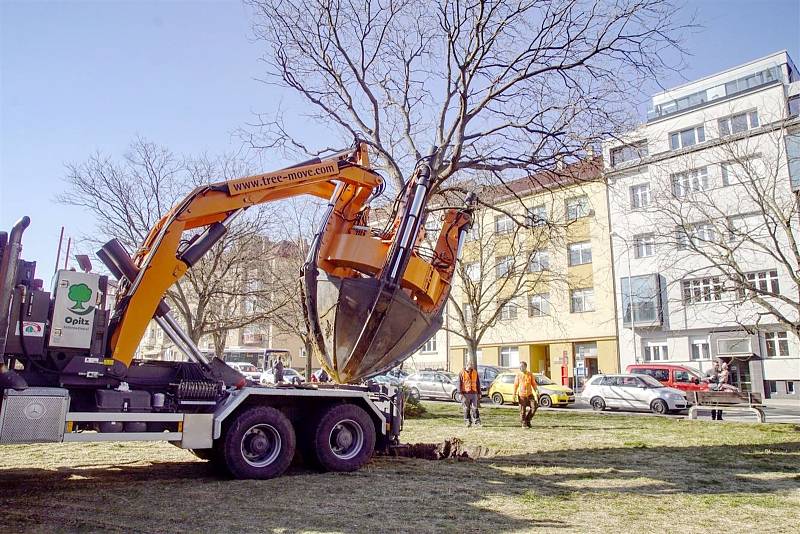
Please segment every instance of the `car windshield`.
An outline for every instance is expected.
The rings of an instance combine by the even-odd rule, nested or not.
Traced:
[[[652,377],[648,375],[637,375],[639,379],[645,383],[649,387],[664,387],[659,381]]]
[[[535,378],[537,385],[553,385],[554,383],[547,377],[543,375],[536,375]]]
[[[249,372],[255,372],[256,370],[255,366],[254,366],[250,364],[243,364],[239,363],[241,364],[236,364],[236,366],[240,371]]]

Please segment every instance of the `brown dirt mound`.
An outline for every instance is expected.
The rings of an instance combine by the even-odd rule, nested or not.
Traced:
[[[405,457],[432,460],[455,459],[461,461],[468,460],[472,460],[476,458],[493,456],[494,455],[490,450],[485,447],[479,446],[467,446],[460,438],[452,437],[440,443],[427,443],[405,444],[398,445],[390,449],[387,455],[395,457]]]

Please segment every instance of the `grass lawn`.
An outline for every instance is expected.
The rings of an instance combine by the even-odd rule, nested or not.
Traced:
[[[166,444],[72,444],[0,447],[0,532],[95,530],[135,532],[305,531],[324,532],[465,532],[476,531],[505,532],[546,531],[593,532],[701,532],[796,531],[800,522],[800,430],[794,425],[718,423],[650,417],[607,416],[553,411],[537,413],[532,430],[517,427],[515,410],[484,407],[484,428],[464,428],[457,404],[429,403],[427,418],[407,421],[404,442],[435,442],[457,435],[469,446],[485,446],[491,454],[475,461],[433,461],[399,458],[376,458],[363,470],[349,474],[319,474],[297,468],[283,478],[266,481],[221,480],[191,454]]]

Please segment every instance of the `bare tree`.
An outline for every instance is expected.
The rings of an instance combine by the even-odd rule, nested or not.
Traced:
[[[302,113],[327,130],[335,129],[340,143],[359,137],[366,140],[394,188],[400,189],[415,162],[428,155],[435,188],[442,189],[449,179],[464,171],[488,171],[496,183],[535,175],[539,170],[552,168],[560,161],[584,155],[587,147],[598,146],[601,139],[627,128],[630,118],[629,95],[671,68],[665,57],[681,57],[678,33],[685,29],[679,9],[667,0],[473,0],[249,0],[254,12],[254,34],[267,45],[265,82],[290,90],[302,102]],[[289,121],[280,113],[260,116],[255,131],[244,134],[254,147],[275,148],[315,155],[331,147],[312,147],[306,121]]]
[[[309,247],[318,223],[319,205],[314,200],[293,199],[285,202],[280,206],[279,227],[275,230],[282,240],[277,243],[276,251],[270,263],[271,300],[283,303],[280,312],[272,315],[270,319],[272,323],[281,333],[290,335],[301,341],[306,357],[305,379],[310,382],[315,351],[312,336],[307,327],[306,314],[301,296],[302,292],[300,272],[309,252]]]
[[[690,303],[715,302],[721,321],[736,323],[753,333],[763,325],[778,324],[800,335],[800,209],[798,195],[792,188],[788,169],[786,121],[778,120],[754,130],[721,136],[710,148],[682,159],[682,168],[670,166],[663,172],[657,162],[652,166],[661,177],[651,221],[657,243],[666,245],[658,256],[661,267],[682,284],[679,301],[671,304],[691,310]]]
[[[68,165],[67,190],[57,198],[63,203],[83,208],[93,215],[98,224],[84,239],[95,245],[116,237],[132,252],[138,248],[158,219],[195,186],[230,179],[247,174],[245,165],[231,156],[190,158],[178,157],[167,149],[137,138],[120,161],[97,154],[82,163]],[[203,335],[213,335],[216,353],[222,354],[226,332],[263,320],[283,303],[276,303],[271,309],[248,305],[259,300],[268,289],[259,280],[262,273],[264,258],[270,254],[269,243],[263,237],[267,219],[264,209],[251,209],[229,231],[167,294],[169,302],[177,312],[189,335],[196,344]]]
[[[449,298],[449,318],[446,328],[464,340],[469,360],[476,367],[478,347],[486,334],[503,322],[513,323],[519,314],[546,314],[548,304],[530,299],[545,292],[542,288],[552,288],[565,278],[552,268],[548,249],[559,248],[558,243],[563,243],[564,230],[567,223],[558,224],[551,220],[526,211],[522,216],[514,214],[523,221],[517,223],[511,216],[484,208],[476,212],[472,229],[464,248],[462,259],[456,270],[454,289]],[[501,200],[496,190],[486,189],[482,195],[488,200]]]

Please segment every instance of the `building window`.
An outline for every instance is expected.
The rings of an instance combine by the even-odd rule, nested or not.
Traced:
[[[473,282],[476,282],[480,280],[480,266],[479,262],[469,262],[464,267],[464,273],[467,279]]]
[[[789,357],[788,333],[784,331],[782,332],[769,332],[765,333],[766,353],[767,357]]]
[[[513,220],[508,215],[504,214],[500,214],[495,216],[495,234],[502,234],[509,233],[513,230],[514,224]]]
[[[706,302],[719,301],[722,299],[722,284],[719,277],[707,277],[682,281],[683,299],[683,304],[693,304]]]
[[[519,348],[515,346],[513,347],[501,347],[500,352],[500,367],[515,367],[519,366]]]
[[[706,360],[710,359],[710,344],[707,337],[700,338],[691,338],[691,360]]]
[[[576,356],[583,358],[597,358],[598,355],[597,344],[596,342],[587,342],[585,343],[576,343],[574,346]]]
[[[622,301],[623,325],[628,327],[633,323],[651,323],[659,322],[660,316],[660,296],[658,275],[654,274],[622,278],[620,282]]]
[[[527,219],[528,225],[534,227],[545,226],[548,221],[546,206],[544,205],[540,205],[528,208],[528,214]]]
[[[650,257],[655,254],[655,238],[654,234],[638,234],[633,238],[634,254],[635,258],[641,258]]]
[[[723,186],[727,186],[739,184],[751,184],[754,180],[759,178],[759,171],[760,167],[756,167],[761,157],[760,155],[754,155],[746,158],[742,158],[737,161],[732,161],[721,163],[720,166]]]
[[[657,341],[659,342],[646,342],[644,349],[644,362],[657,361],[664,361],[668,360],[668,348],[665,342]]]
[[[751,294],[772,294],[776,295],[780,294],[778,275],[777,270],[770,270],[766,271],[761,271],[746,273],[747,287],[740,289],[740,297],[745,299],[746,293],[746,289],[749,289]]]
[[[631,207],[634,209],[638,209],[647,207],[651,203],[650,186],[649,182],[644,184],[641,184],[630,187]]]
[[[577,289],[571,290],[570,297],[570,309],[571,313],[581,313],[594,311],[594,295],[593,288],[581,288]]]
[[[514,260],[513,256],[498,256],[496,264],[496,276],[499,278],[510,275],[513,271],[514,264]]]
[[[792,133],[785,136],[786,152],[788,163],[788,169],[792,190],[797,190],[800,186],[800,133]]]
[[[794,381],[787,381],[786,384],[786,393],[791,395],[795,394],[795,386]]]
[[[466,323],[471,323],[473,319],[473,307],[468,303],[464,302],[461,309]]]
[[[768,380],[767,382],[768,384],[769,390],[771,394],[777,394],[777,381],[772,380]]]
[[[692,170],[672,175],[672,189],[674,197],[681,198],[694,192],[709,190],[708,170],[706,166],[701,168]]]
[[[680,250],[688,249],[690,245],[696,248],[701,246],[706,243],[714,243],[716,239],[716,234],[714,226],[710,223],[706,222],[692,224],[687,227],[677,227],[676,234],[677,248]]]
[[[588,242],[575,243],[568,245],[568,257],[569,265],[573,266],[591,263],[592,261],[592,256],[591,243],[587,241]]]
[[[588,198],[585,194],[582,196],[576,197],[566,200],[566,217],[567,221],[572,221],[584,217],[589,216],[590,212]]]
[[[549,252],[546,250],[537,250],[531,254],[531,255],[528,267],[528,272],[540,272],[548,270],[550,266],[549,259]]]
[[[544,293],[540,294],[535,294],[529,295],[529,316],[534,317],[545,316],[549,314],[549,300],[550,296],[549,293]]]
[[[675,150],[688,147],[705,141],[705,136],[704,125],[698,126],[675,132],[669,133],[670,145],[670,149]]]
[[[504,304],[501,304],[499,312],[498,317],[501,321],[514,320],[517,318],[517,305],[512,302],[508,302]]]
[[[724,136],[743,132],[758,127],[759,123],[758,114],[756,110],[737,114],[722,118],[718,120],[720,136]]]
[[[616,166],[624,162],[640,159],[648,155],[648,147],[646,141],[640,141],[640,142],[624,145],[610,150],[611,165]]]
[[[425,353],[437,353],[437,347],[436,336],[433,336],[421,347],[420,352]]]

